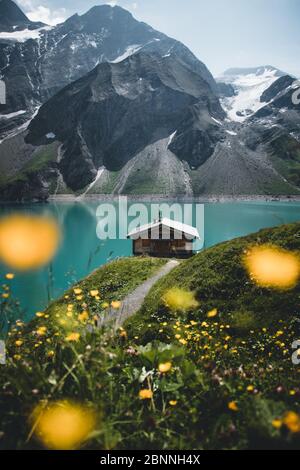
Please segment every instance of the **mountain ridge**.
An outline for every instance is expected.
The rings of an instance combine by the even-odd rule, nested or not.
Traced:
[[[169,197],[188,196],[287,195],[300,194],[300,108],[292,103],[292,95],[297,85],[292,78],[272,66],[229,70],[224,82],[216,82],[207,68],[185,45],[136,20],[130,13],[120,7],[98,6],[81,15],[76,14],[56,27],[38,30],[37,37],[24,42],[0,41],[0,69],[4,80],[9,84],[7,106],[0,106],[0,168],[0,200],[46,200],[52,196],[70,194],[80,198],[90,194],[164,194]]]
[[[0,32],[9,32],[20,31],[26,29],[33,30],[46,25],[40,22],[32,22],[23,12],[16,3],[11,0],[0,0]]]

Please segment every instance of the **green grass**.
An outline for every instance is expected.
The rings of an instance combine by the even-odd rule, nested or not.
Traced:
[[[0,179],[0,184],[3,186],[17,182],[21,181],[26,182],[30,176],[30,174],[38,172],[46,168],[50,162],[56,162],[57,156],[57,149],[59,144],[56,142],[42,147],[37,149],[33,154],[31,159],[14,175],[10,177],[5,181]]]
[[[298,308],[297,298],[294,291],[278,291],[262,289],[249,281],[246,271],[241,261],[241,256],[250,244],[271,243],[278,246],[295,251],[300,252],[300,224],[296,223],[274,229],[265,229],[257,234],[220,244],[203,252],[187,261],[174,270],[152,289],[145,301],[143,308],[135,318],[133,323],[128,326],[134,330],[154,320],[154,325],[151,330],[156,338],[159,321],[170,319],[169,311],[164,308],[160,299],[166,290],[174,286],[179,286],[196,292],[196,296],[201,303],[201,310],[192,314],[203,318],[205,312],[218,307],[225,322],[231,312],[250,311],[254,314],[256,328],[277,324],[280,319],[290,317],[297,314]]]
[[[99,185],[101,186],[95,185],[95,187],[88,193],[91,194],[95,193],[102,194],[112,194],[117,183],[118,182],[121,171],[110,172],[106,171],[104,177],[104,181]]]
[[[125,296],[131,292],[142,283],[150,277],[166,263],[166,260],[156,258],[139,257],[135,258],[123,258],[113,261],[97,270],[73,287],[82,289],[84,296],[87,296],[91,290],[99,290],[99,294],[102,300],[106,302],[117,301],[123,300]],[[54,311],[62,308],[68,304],[69,300],[64,297],[52,303],[48,308],[49,315]],[[71,295],[73,291],[73,288],[65,293],[66,296]]]
[[[249,245],[267,243],[279,246],[300,254],[300,223],[261,231],[257,234],[218,245],[183,263],[153,287],[139,313],[124,325],[125,330],[114,332],[109,328],[90,332],[84,324],[78,324],[77,315],[83,307],[93,314],[103,314],[102,300],[119,300],[145,278],[144,267],[154,262],[146,259],[122,260],[108,265],[81,283],[83,299],[77,300],[74,291],[67,292],[70,297],[50,306],[47,315],[24,327],[16,327],[11,334],[8,347],[8,362],[0,378],[0,421],[3,434],[0,444],[1,448],[41,448],[34,435],[28,439],[30,428],[27,417],[35,406],[43,400],[50,402],[54,400],[71,399],[95,408],[98,416],[95,432],[82,447],[89,449],[198,449],[300,448],[299,433],[292,433],[284,424],[280,429],[273,426],[273,420],[283,418],[288,411],[300,413],[299,367],[292,364],[292,342],[300,337],[298,328],[300,286],[282,291],[259,287],[249,278],[241,259]],[[186,312],[170,311],[161,300],[167,290],[176,286],[194,293],[200,306]],[[151,387],[153,400],[139,400],[139,390]],[[66,335],[75,331],[80,333],[80,341],[72,343],[66,341]],[[159,363],[172,362],[171,370],[165,374],[158,372]],[[101,301],[97,303],[89,294],[90,288],[101,290]],[[36,332],[42,326],[46,327],[46,333],[40,338]],[[212,318],[207,316],[208,312],[216,308],[219,314]],[[68,317],[67,304],[74,305],[72,314]],[[20,348],[14,344],[17,338],[24,340]],[[235,402],[236,410],[228,408],[231,402]]]
[[[275,167],[289,182],[295,186],[300,187],[300,144],[294,139],[288,136],[284,137],[280,137],[272,143],[272,154],[271,159]]]

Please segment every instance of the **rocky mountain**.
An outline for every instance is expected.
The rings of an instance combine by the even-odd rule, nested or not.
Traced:
[[[30,125],[26,142],[36,146],[45,144],[50,140],[57,140],[63,144],[63,154],[59,165],[65,184],[74,191],[81,190],[94,181],[99,168],[105,168],[110,171],[119,171],[137,154],[146,147],[160,140],[168,138],[175,133],[169,146],[171,150],[180,160],[184,160],[193,166],[197,167],[212,155],[215,146],[222,136],[213,119],[223,119],[224,113],[218,100],[205,80],[197,73],[190,70],[179,55],[172,53],[164,57],[159,54],[139,52],[118,63],[105,63],[99,65],[85,77],[68,86],[42,106],[39,112]]]
[[[175,52],[181,57],[192,70],[200,74],[214,90],[216,86],[215,81],[205,65],[198,60],[183,44],[155,30],[146,24],[139,22],[127,11],[117,6],[102,5],[93,8],[83,15],[75,15],[55,27],[45,27],[30,33],[31,37],[26,40],[28,36],[16,38],[16,33],[6,34],[0,43],[0,73],[7,86],[7,104],[5,108],[0,106],[0,111],[4,116],[0,121],[0,140],[14,133],[17,128],[26,124],[41,104],[45,102],[64,87],[85,75],[99,64],[105,62],[119,62],[137,51],[156,52],[163,56]]]
[[[140,51],[119,62],[100,64],[87,75],[67,86],[44,104],[31,122],[27,131],[3,142],[0,148],[0,166],[1,155],[14,155],[14,166],[6,161],[5,172],[11,175],[0,190],[1,199],[45,199],[52,194],[74,194],[79,197],[92,194],[164,194],[169,196],[279,194],[299,194],[298,141],[295,132],[300,130],[299,107],[293,105],[291,97],[296,85],[288,79],[279,78],[279,83],[274,82],[264,96],[272,99],[256,113],[242,123],[230,120],[220,105],[219,99],[205,80],[195,72],[175,52],[162,57],[159,53],[147,53]],[[283,105],[290,108],[285,111]],[[18,161],[18,170],[14,167]]]
[[[0,201],[46,200],[51,195],[71,194],[80,198],[88,194],[158,194],[170,196],[216,195],[283,195],[300,194],[300,107],[292,98],[299,84],[294,78],[270,66],[247,69],[229,69],[216,83],[209,71],[183,44],[137,21],[122,8],[104,5],[94,8],[82,16],[75,15],[54,28],[43,27],[31,32],[32,38],[23,41],[10,38],[0,41],[0,69],[8,89],[8,104],[0,110]]]
[[[43,26],[43,23],[36,22],[32,22],[12,0],[0,0],[0,32],[8,32],[15,33],[24,30],[34,30]],[[1,34],[0,37],[1,40]]]

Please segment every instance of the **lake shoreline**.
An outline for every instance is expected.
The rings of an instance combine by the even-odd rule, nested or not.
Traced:
[[[107,202],[118,202],[120,197],[127,197],[128,201],[149,202],[154,202],[165,201],[187,203],[214,203],[261,202],[300,202],[300,195],[282,196],[251,195],[239,196],[218,195],[204,196],[177,196],[155,195],[112,195],[98,194],[82,196],[77,197],[68,193],[67,195],[62,195],[50,196],[48,200],[50,202],[88,202],[97,200]]]

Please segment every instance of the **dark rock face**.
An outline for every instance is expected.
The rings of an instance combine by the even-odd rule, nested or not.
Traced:
[[[230,84],[229,84],[222,82],[217,82],[217,87],[218,93],[220,97],[231,97],[235,96],[235,92],[234,87]]]
[[[9,0],[0,0],[0,32],[7,32],[20,31],[26,29],[32,30],[43,26],[43,23],[35,22],[30,21],[27,17],[22,11],[13,1]]]
[[[260,99],[261,102],[267,103],[271,101],[273,99],[281,92],[287,89],[296,79],[287,75],[282,77],[281,77],[270,86],[262,95]]]
[[[53,134],[63,145],[63,157],[60,164],[60,169],[68,186],[74,190],[82,189],[94,179],[99,167],[104,166],[109,170],[120,170],[127,162],[148,145],[169,136],[177,130],[172,149],[179,158],[187,161],[192,165],[199,166],[212,152],[217,139],[216,128],[211,123],[211,113],[221,120],[224,115],[217,98],[206,81],[199,75],[191,70],[177,55],[171,54],[165,57],[155,54],[137,53],[122,62],[114,64],[110,63],[101,64],[85,77],[68,86],[42,106],[37,116],[30,124],[27,142],[36,145],[44,144],[47,134]],[[194,126],[193,138],[190,142],[191,126]]]
[[[47,28],[40,31],[39,39],[30,39],[23,43],[18,43],[10,41],[0,41],[0,62],[3,78],[7,85],[7,104],[5,108],[1,107],[0,112],[7,114],[16,112],[20,110],[26,110],[28,114],[18,117],[16,125],[20,126],[31,117],[36,108],[53,96],[66,86],[84,76],[99,64],[105,62],[121,61],[134,52],[141,51],[148,53],[156,52],[162,56],[175,53],[180,57],[192,71],[199,73],[212,89],[216,89],[215,81],[205,65],[201,62],[181,43],[155,30],[146,24],[136,21],[131,14],[122,8],[104,5],[93,8],[82,16],[74,15],[62,24],[52,28]],[[8,132],[0,125],[0,138],[6,136]]]
[[[220,114],[217,103],[213,100],[207,100],[202,98],[194,105],[189,107],[184,118],[181,122],[173,139],[168,148],[182,160],[187,161],[193,170],[204,164],[213,153],[218,142],[224,139],[224,133],[216,126],[211,122],[211,116],[220,117]],[[221,115],[221,120],[224,116]]]

